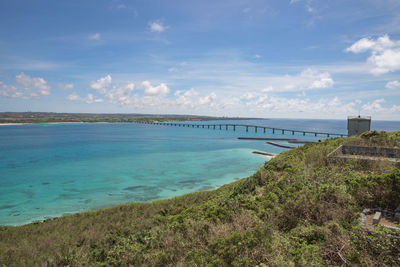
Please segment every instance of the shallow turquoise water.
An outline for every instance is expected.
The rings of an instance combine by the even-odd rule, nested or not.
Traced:
[[[254,150],[276,153],[284,152],[284,149],[268,145],[263,141],[251,141],[237,140],[238,136],[281,137],[289,137],[277,134],[265,133],[259,130],[257,134],[251,131],[246,133],[243,128],[233,131],[150,125],[142,124],[127,124],[86,123],[82,124],[56,124],[0,126],[0,225],[16,225],[77,212],[92,210],[117,204],[140,201],[148,201],[168,198],[195,191],[211,189],[244,177],[250,176],[268,159],[263,156],[252,154]],[[321,130],[345,133],[341,120],[330,124],[308,120],[297,126],[304,130]],[[263,121],[238,122],[289,128],[294,122],[279,120],[267,120]],[[299,136],[297,138],[316,140],[313,136]]]

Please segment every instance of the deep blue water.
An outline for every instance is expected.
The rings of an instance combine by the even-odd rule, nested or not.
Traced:
[[[250,153],[255,150],[278,154],[285,150],[260,141],[237,140],[238,136],[257,137],[293,137],[291,133],[283,134],[259,131],[255,133],[253,128],[246,132],[244,128],[239,128],[235,131],[227,130],[135,124],[82,123],[84,124],[41,124],[0,126],[0,225],[17,225],[47,218],[96,209],[122,203],[162,199],[200,190],[208,190],[253,174],[268,158]],[[298,130],[346,133],[346,121],[324,120],[294,120],[272,119],[265,120],[237,121],[241,124],[250,124]],[[393,131],[400,129],[400,122],[373,121],[372,129]],[[316,140],[324,138],[310,135],[294,134],[298,139]],[[232,120],[218,123],[232,123]],[[209,124],[213,122],[197,122]]]

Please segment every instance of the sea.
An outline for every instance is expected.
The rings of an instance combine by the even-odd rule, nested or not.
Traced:
[[[237,137],[294,138],[302,140],[315,141],[324,140],[327,136],[286,131],[276,131],[250,128],[246,131],[245,127],[228,128],[186,127],[133,123],[58,123],[46,124],[0,125],[0,225],[20,225],[36,221],[133,202],[146,202],[178,196],[191,192],[214,189],[239,179],[251,176],[271,158],[251,152],[258,151],[273,154],[278,154],[288,149],[268,144],[263,140],[239,140]],[[245,124],[296,130],[343,134],[347,133],[345,120],[266,119],[252,120],[183,122],[201,124]],[[400,121],[372,121],[371,129],[390,131],[400,131]],[[284,140],[275,142],[288,145]],[[294,147],[300,144],[289,144]]]

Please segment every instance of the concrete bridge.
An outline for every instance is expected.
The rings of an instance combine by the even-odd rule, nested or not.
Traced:
[[[139,122],[137,123],[156,125],[172,126],[181,127],[204,128],[208,129],[231,130],[236,131],[236,128],[240,127],[245,128],[247,133],[252,128],[256,134],[259,130],[266,134],[267,130],[272,131],[272,134],[278,133],[285,134],[290,134],[294,135],[295,133],[299,133],[305,136],[306,134],[315,136],[315,137],[319,136],[328,137],[328,138],[333,137],[341,137],[348,136],[345,134],[330,133],[322,132],[306,131],[294,130],[278,128],[262,126],[253,125],[239,124],[195,124],[191,123],[173,122]]]

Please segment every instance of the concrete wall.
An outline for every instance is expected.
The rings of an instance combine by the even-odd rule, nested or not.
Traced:
[[[348,136],[355,135],[359,135],[363,133],[363,132],[370,131],[370,125],[371,121],[370,119],[358,118],[350,118],[352,119],[348,119],[347,130],[348,128]]]
[[[342,149],[342,154],[353,155],[361,155],[366,156],[381,157],[396,158],[400,158],[400,149],[398,148],[373,147],[352,146],[347,145],[343,145],[341,149]]]

